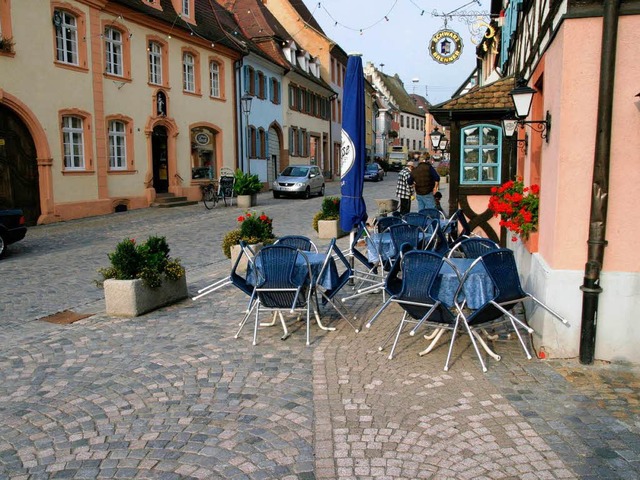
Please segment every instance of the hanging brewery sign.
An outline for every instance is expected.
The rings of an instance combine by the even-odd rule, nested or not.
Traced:
[[[455,62],[461,55],[463,47],[463,43],[459,34],[451,30],[444,29],[435,33],[431,39],[429,49],[430,54],[435,61],[442,64],[449,64]]]

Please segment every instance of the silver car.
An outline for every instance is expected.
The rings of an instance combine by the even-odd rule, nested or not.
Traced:
[[[301,196],[308,199],[313,193],[323,197],[325,190],[325,180],[319,167],[307,165],[291,165],[286,167],[273,183],[272,186],[274,198],[279,198],[283,195],[287,196]]]

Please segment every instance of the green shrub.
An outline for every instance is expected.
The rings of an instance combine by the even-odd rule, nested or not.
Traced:
[[[185,276],[185,270],[180,264],[180,259],[172,259],[169,255],[170,249],[164,237],[150,236],[146,242],[137,246],[135,239],[125,239],[117,244],[114,252],[107,255],[112,265],[98,270],[103,279],[96,281],[99,288],[103,286],[104,280],[109,279],[125,280],[140,279],[150,288],[157,288],[161,285],[163,274],[173,281]]]
[[[259,179],[258,175],[245,173],[238,169],[234,175],[235,180],[234,187],[234,192],[238,195],[252,195],[257,193],[261,191],[263,187],[262,183]]]
[[[323,200],[321,210],[315,214],[312,222],[312,226],[317,233],[318,230],[318,220],[338,220],[340,211],[340,203],[341,199],[338,197],[325,197]]]
[[[450,171],[450,167],[449,164],[440,164],[436,169],[437,173],[442,177],[449,175]]]
[[[242,238],[242,235],[239,228],[228,232],[224,237],[222,243],[222,249],[224,254],[227,258],[231,258],[231,247],[239,243]]]

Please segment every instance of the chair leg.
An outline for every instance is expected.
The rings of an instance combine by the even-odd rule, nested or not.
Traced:
[[[386,307],[391,303],[392,297],[390,297],[374,315],[365,325],[366,328],[370,328],[373,323],[379,316]]]
[[[483,373],[486,373],[487,371],[484,361],[480,352],[471,328],[468,324],[464,316],[462,320],[468,334],[471,339],[472,344],[481,364]]]
[[[347,317],[338,307],[333,301],[333,300],[322,293],[323,298],[326,299],[327,303],[329,303],[350,326],[354,329],[356,333],[359,333],[359,328],[355,327],[354,325]],[[354,320],[358,319],[357,318],[354,314],[353,319]]]
[[[276,315],[278,315],[280,319],[282,327],[283,327],[283,335],[280,340],[286,340],[290,335],[287,328],[284,318],[281,311],[279,309],[278,311],[274,311],[274,323]]]
[[[430,353],[442,336],[446,329],[442,328],[438,328],[434,330],[434,334],[431,335],[429,339],[433,339],[432,341],[426,349],[420,352],[419,351],[419,356],[423,356],[429,353]]]
[[[517,335],[522,347],[525,352],[527,358],[529,361],[532,357],[527,348],[517,326],[514,321],[510,317],[511,324]]]
[[[474,329],[471,330],[471,331],[480,344],[487,353],[488,354],[497,361],[501,361],[501,357],[500,355],[495,353],[486,343],[479,333]]]
[[[257,343],[257,334],[259,322],[259,316],[260,310],[259,301],[256,310],[256,315],[255,319],[254,328],[253,345],[255,346]]]
[[[458,328],[460,319],[460,315],[458,315],[456,319],[456,321],[453,328],[452,335],[449,348],[447,357],[444,369],[444,371],[448,371],[454,343]]]
[[[389,355],[388,358],[389,360],[393,359],[394,352],[398,342],[399,338],[404,326],[408,321],[406,319],[407,314],[406,311],[401,322],[398,328],[396,336]]]
[[[559,320],[565,325],[569,325],[567,320],[565,319],[560,315],[552,309],[543,303],[531,294],[528,294],[529,297]]]
[[[241,331],[245,325],[252,312],[256,305],[254,302],[252,306],[251,304],[251,307],[246,313],[243,319],[239,324],[239,328],[235,336],[236,340],[238,338]]]
[[[397,330],[392,330],[387,336],[379,347],[378,346],[378,351],[383,351],[388,341],[389,341],[396,331]],[[401,329],[405,321],[406,315],[407,315],[406,310],[403,314],[402,318],[399,325],[399,329]]]
[[[310,306],[308,303],[307,307],[307,311],[306,330],[306,345],[309,346],[310,344]]]

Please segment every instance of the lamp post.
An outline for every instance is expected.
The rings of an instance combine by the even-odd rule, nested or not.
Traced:
[[[250,156],[249,145],[250,141],[249,134],[249,117],[251,110],[252,100],[253,98],[250,94],[246,93],[241,97],[241,108],[245,118],[246,155],[246,159],[247,173],[249,174],[251,173],[250,164]]]

